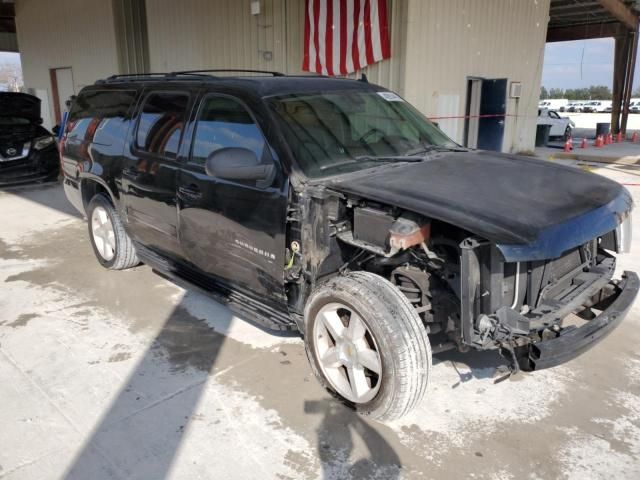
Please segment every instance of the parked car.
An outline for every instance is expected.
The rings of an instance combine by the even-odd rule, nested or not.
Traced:
[[[57,178],[59,173],[59,157],[55,139],[49,131],[42,127],[42,121],[40,111],[40,99],[34,96],[23,93],[5,92],[0,92],[0,185],[14,184],[27,182],[52,180]]]
[[[569,112],[575,113],[579,113],[583,111],[583,107],[585,103],[586,102],[570,102],[567,107],[566,111]]]
[[[144,263],[180,283],[193,286],[222,301],[248,319],[275,330],[297,330],[302,334],[313,373],[332,394],[364,414],[383,420],[400,417],[415,407],[426,391],[433,349],[483,350],[500,348],[514,370],[538,370],[566,362],[594,345],[619,324],[639,291],[638,275],[625,271],[620,280],[612,280],[617,254],[629,250],[631,195],[621,184],[581,170],[527,157],[466,149],[455,143],[397,94],[361,80],[293,76],[213,77],[201,71],[149,76],[114,76],[82,89],[72,106],[62,141],[64,188],[69,201],[88,218],[88,237],[100,265],[117,271]],[[572,312],[586,320],[579,328],[563,321]]]
[[[573,128],[575,128],[575,124],[569,117],[561,117],[556,111],[544,109],[539,109],[537,123],[539,125],[551,125],[549,136],[552,137],[561,137],[565,140],[571,136]]]
[[[561,111],[565,111],[565,110],[569,103],[568,99],[546,99],[548,100],[543,100],[539,102],[539,108],[543,108]]]
[[[629,112],[632,113],[640,113],[640,100],[636,100],[630,102]]]
[[[612,101],[591,101],[586,103],[583,107],[583,112],[588,113],[607,113],[607,108],[611,109]]]

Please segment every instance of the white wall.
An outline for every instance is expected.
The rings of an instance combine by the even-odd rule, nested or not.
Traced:
[[[513,99],[507,100],[507,117],[503,147],[505,151],[532,150],[534,143],[536,117],[550,0],[390,0],[392,58],[366,69],[369,80],[399,92],[428,116],[461,116],[465,114],[467,77],[505,78],[523,83],[523,97],[517,102]],[[304,9],[304,0],[261,0],[262,11],[259,16],[250,16],[250,0],[146,0],[148,20],[151,68],[160,71],[195,68],[218,68],[227,67],[267,69],[299,74],[302,60]],[[439,123],[457,141],[463,142],[464,120],[446,120]],[[272,53],[270,61],[263,54],[264,50]]]
[[[118,72],[112,5],[110,0],[59,0],[54,2],[45,0],[17,0],[15,5],[17,32],[25,87],[46,91],[52,116],[54,110],[51,93],[50,68],[69,67],[73,69],[74,88],[76,93],[84,86],[93,83],[96,79],[105,77]]]
[[[549,12],[549,0],[408,0],[409,4],[406,28],[407,36],[404,95],[427,116],[461,116],[465,114],[467,76],[477,76],[491,79],[506,78],[510,81],[521,81],[523,86],[522,97],[517,103],[515,99],[507,99],[507,117],[503,150],[513,152],[533,150],[545,43]],[[447,122],[455,140],[462,141],[464,125],[463,119]]]

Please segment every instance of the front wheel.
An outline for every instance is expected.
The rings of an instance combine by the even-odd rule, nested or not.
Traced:
[[[126,232],[119,214],[105,194],[97,194],[90,201],[87,211],[89,221],[88,226],[90,239],[95,255],[102,266],[108,269],[121,270],[133,267],[140,263],[133,244]]]
[[[570,126],[567,126],[564,133],[563,138],[565,141],[569,139],[570,138],[572,134],[572,130]]]
[[[383,421],[399,418],[407,413],[419,403],[426,391],[431,363],[431,353],[429,341],[422,321],[409,301],[391,282],[377,275],[367,272],[353,272],[346,275],[334,277],[320,285],[311,295],[305,309],[305,347],[312,369],[322,385],[332,394],[361,413]]]

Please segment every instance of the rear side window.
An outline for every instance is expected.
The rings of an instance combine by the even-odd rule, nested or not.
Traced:
[[[66,134],[68,140],[87,141],[110,146],[116,142],[121,142],[126,134],[126,130],[130,116],[131,107],[136,98],[136,92],[127,90],[91,90],[83,92],[75,99],[66,124]]]
[[[188,93],[163,92],[150,94],[146,99],[141,111],[136,138],[137,149],[150,153],[174,159],[177,155],[184,127],[189,99]]]
[[[247,110],[240,102],[228,97],[212,96],[204,99],[198,115],[193,144],[191,162],[200,165],[204,165],[208,157],[217,150],[230,147],[241,147],[251,149],[263,163],[270,161],[270,156],[263,157],[265,146],[265,141],[260,130]]]

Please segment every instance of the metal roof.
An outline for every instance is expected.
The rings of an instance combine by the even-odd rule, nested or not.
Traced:
[[[637,18],[640,11],[640,1],[636,0],[617,0],[614,2],[610,2],[594,0],[551,0],[549,28],[568,27],[572,27],[584,25],[601,25],[620,22],[619,18],[612,13],[611,7],[615,7],[615,3],[625,6],[635,15],[637,24]]]

